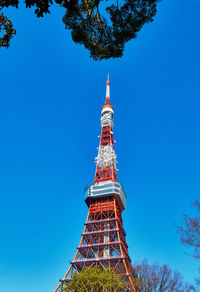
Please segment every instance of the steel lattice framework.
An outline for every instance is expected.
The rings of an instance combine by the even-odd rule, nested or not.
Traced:
[[[126,241],[126,234],[124,230],[121,213],[126,208],[126,197],[122,187],[117,181],[116,155],[114,150],[113,129],[114,124],[113,119],[113,108],[110,104],[110,84],[108,78],[106,92],[106,101],[101,114],[101,130],[100,141],[98,151],[98,155],[95,159],[97,164],[95,174],[94,185],[88,187],[85,193],[85,200],[89,208],[88,214],[85,225],[77,251],[73,260],[66,274],[54,292],[62,292],[65,286],[65,281],[70,281],[71,275],[74,271],[79,272],[86,267],[95,267],[103,269],[112,267],[121,278],[128,283],[127,291],[137,291],[134,282],[134,273],[128,251],[128,247]]]

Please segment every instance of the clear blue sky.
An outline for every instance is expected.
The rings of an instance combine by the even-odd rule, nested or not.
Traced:
[[[139,261],[144,258],[168,265],[182,273],[187,281],[192,281],[198,274],[199,262],[184,253],[190,251],[179,243],[179,238],[172,223],[181,224],[183,212],[194,214],[190,203],[199,198],[200,190],[200,53],[199,14],[200,0],[168,0],[160,3],[155,21],[145,26],[139,34],[137,39],[127,43],[123,58],[99,62],[93,61],[86,50],[82,47],[73,43],[61,20],[64,10],[56,6],[51,8],[51,14],[42,19],[37,19],[32,10],[18,9],[8,9],[7,14],[14,22],[17,32],[9,50],[0,49],[0,195],[1,199],[0,210],[0,292],[52,292],[65,273],[76,251],[87,214],[87,207],[84,202],[83,191],[85,185],[93,182],[95,168],[94,159],[97,153],[98,137],[100,130],[100,111],[105,99],[106,75],[110,72],[111,88],[111,100],[115,110],[115,124],[114,133],[119,164],[119,179],[122,183],[128,197],[127,208],[123,215],[130,255],[133,261]]]

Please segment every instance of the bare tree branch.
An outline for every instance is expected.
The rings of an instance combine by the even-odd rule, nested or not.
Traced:
[[[187,245],[193,248],[194,250],[192,256],[196,258],[200,258],[200,216],[194,216],[192,217],[185,214],[183,216],[184,221],[184,225],[182,226],[176,226],[177,228],[177,230],[180,235],[180,240],[182,243]],[[198,201],[197,201],[193,203],[193,207],[197,209],[198,212],[200,212],[200,202]]]

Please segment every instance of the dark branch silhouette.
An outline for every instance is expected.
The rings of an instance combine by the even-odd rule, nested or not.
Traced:
[[[3,36],[1,37],[0,38],[0,47],[9,47],[10,41],[14,34],[16,34],[16,30],[14,29],[11,21],[2,13],[0,15],[0,35],[2,32]]]
[[[63,19],[66,29],[71,30],[72,38],[75,43],[82,44],[89,50],[92,58],[96,60],[107,59],[114,57],[121,57],[123,54],[125,43],[137,36],[137,32],[139,32],[145,23],[151,22],[156,14],[157,10],[157,3],[161,0],[123,0],[121,1],[115,0],[38,0],[26,0],[25,3],[27,8],[35,7],[35,12],[38,17],[43,17],[45,13],[50,13],[50,7],[54,2],[66,9]],[[0,9],[12,6],[18,8],[19,0],[0,0]],[[8,47],[10,40],[15,32],[14,29],[9,35],[7,46]],[[11,30],[13,29],[11,22],[4,17],[4,19],[10,22]],[[0,22],[0,30],[4,27]]]
[[[180,239],[182,243],[187,245],[193,248],[194,249],[193,256],[196,258],[200,258],[200,216],[197,216],[191,217],[185,214],[183,215],[184,221],[184,226],[177,226],[177,229],[180,235]],[[196,201],[193,205],[194,209],[195,207],[200,213],[200,202],[198,201]]]
[[[140,264],[136,264],[134,267],[135,272],[138,278],[139,291],[142,292],[177,292],[187,292],[196,291],[194,287],[191,285],[184,282],[183,279],[182,275],[177,271],[173,271],[169,266],[165,265],[161,266],[162,265],[156,264],[150,265],[147,260],[142,260],[144,261]]]

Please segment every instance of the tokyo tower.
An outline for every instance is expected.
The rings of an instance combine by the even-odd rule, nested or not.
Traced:
[[[126,241],[126,234],[124,230],[121,212],[125,210],[126,206],[126,196],[121,184],[117,180],[116,156],[114,148],[113,129],[114,125],[113,116],[114,113],[113,108],[110,104],[110,83],[108,78],[106,88],[106,100],[101,112],[101,132],[97,158],[95,158],[96,168],[94,180],[94,184],[88,187],[85,192],[85,201],[89,209],[85,225],[77,251],[73,260],[67,272],[54,292],[62,292],[65,286],[64,283],[70,281],[72,272],[79,272],[86,267],[94,267],[104,269],[110,267],[114,269],[116,273],[122,277],[122,281],[126,281],[128,284],[126,291],[138,291],[134,284],[134,273],[128,251],[128,247]]]

